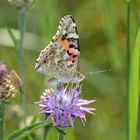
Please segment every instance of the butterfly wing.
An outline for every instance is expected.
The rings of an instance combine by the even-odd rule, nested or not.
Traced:
[[[75,21],[74,20],[72,16],[71,15],[67,15],[62,18],[58,27],[58,29],[55,35],[52,39],[52,43],[57,43],[62,46],[65,50],[67,54],[68,54],[70,59],[68,60],[70,61],[74,64],[74,68],[75,66],[78,71],[79,67],[79,60],[80,54],[79,37],[78,32]]]
[[[79,38],[78,32],[75,21],[74,20],[71,15],[67,15],[62,18],[58,27],[58,29],[55,35],[56,36],[53,36],[52,40],[48,46],[43,50],[41,52],[39,56],[36,60],[36,62],[35,69],[40,72],[50,76],[53,80],[50,80],[49,83],[60,83],[79,82],[83,80],[85,78],[84,77],[79,71],[79,59],[80,55]]]

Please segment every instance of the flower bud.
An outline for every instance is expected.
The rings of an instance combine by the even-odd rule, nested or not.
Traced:
[[[7,69],[6,66],[5,64],[4,66],[4,64],[0,62],[0,101],[6,100],[10,98],[15,96],[15,93],[18,91],[16,90],[20,90],[16,87],[15,83],[15,79],[14,81],[12,75],[9,74]],[[18,82],[19,84],[19,81]]]

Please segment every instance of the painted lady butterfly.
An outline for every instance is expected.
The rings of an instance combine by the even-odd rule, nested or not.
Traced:
[[[84,75],[79,72],[79,59],[80,55],[79,38],[78,32],[75,21],[74,20],[71,15],[67,15],[62,18],[58,27],[58,29],[55,35],[49,45],[43,50],[41,52],[39,56],[36,60],[35,69],[39,72],[43,73],[51,77],[48,82],[48,85],[56,85],[59,83],[77,83],[82,81],[85,77]]]

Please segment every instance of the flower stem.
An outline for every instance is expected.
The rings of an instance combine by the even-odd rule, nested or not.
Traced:
[[[66,129],[65,128],[61,128],[60,130],[60,127],[58,133],[59,131],[59,140],[64,140],[65,138],[66,133]]]
[[[59,133],[59,140],[64,140],[65,135],[61,133]]]
[[[0,103],[0,140],[4,140],[4,132],[5,118],[5,103],[6,102],[2,101]]]
[[[25,6],[21,6],[23,7],[19,8],[18,13],[19,14],[18,17],[19,29],[20,35],[20,39],[18,43],[18,47],[17,45],[16,49],[19,62],[19,73],[21,80],[22,78],[23,84],[24,82],[24,73],[25,69],[24,56],[24,52],[23,48],[24,38],[26,23],[26,8]],[[23,111],[24,125],[26,125],[26,121],[25,121],[27,114],[26,98],[26,96],[23,88],[22,86],[21,93],[21,102]]]
[[[48,133],[52,126],[51,125],[49,126],[45,126],[44,129],[43,140],[47,140]]]

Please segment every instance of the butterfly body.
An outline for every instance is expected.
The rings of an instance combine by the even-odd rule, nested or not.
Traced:
[[[63,17],[58,28],[58,30],[49,45],[43,50],[41,52],[39,56],[36,60],[36,62],[35,69],[39,72],[43,73],[47,75],[52,78],[49,80],[49,84],[51,85],[61,83],[70,83],[68,82],[76,83],[81,81],[85,78],[84,75],[79,72],[78,67],[80,54],[79,43],[79,38],[77,28],[74,20],[70,15]]]

